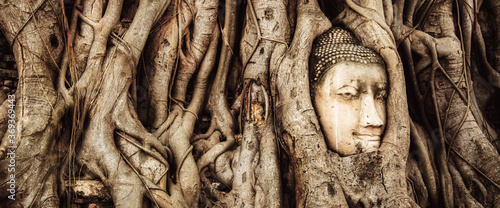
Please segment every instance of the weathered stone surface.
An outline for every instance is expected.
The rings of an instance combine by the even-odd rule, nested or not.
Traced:
[[[71,181],[71,182],[67,180],[66,182],[66,186],[71,189],[72,192],[76,194],[79,198],[95,198],[111,200],[111,196],[110,196],[109,192],[101,182],[97,180],[82,180],[78,179],[78,180]]]

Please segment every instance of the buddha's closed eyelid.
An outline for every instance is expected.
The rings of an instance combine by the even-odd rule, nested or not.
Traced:
[[[387,92],[384,88],[383,90],[378,90],[376,94],[375,93],[375,98],[381,100],[385,100],[387,97]]]
[[[336,90],[335,95],[340,96],[345,99],[351,99],[355,98],[359,96],[359,89],[354,86],[348,85],[344,85]]]
[[[359,84],[354,82],[349,83],[345,84],[340,87],[337,88],[337,90],[345,89],[349,89],[351,88],[355,90],[358,90],[359,88]]]

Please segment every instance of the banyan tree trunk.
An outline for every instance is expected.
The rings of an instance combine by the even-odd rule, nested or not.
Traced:
[[[61,24],[59,17],[62,8],[60,2],[54,1],[36,1],[3,1],[0,10],[0,24],[13,50],[18,68],[19,84],[17,93],[11,97],[10,108],[5,105],[10,99],[5,100],[2,106],[2,115],[7,116],[8,109],[14,109],[15,122],[6,122],[1,125],[7,127],[8,123],[16,126],[11,128],[13,132],[5,131],[1,142],[7,142],[9,147],[5,149],[0,149],[1,158],[8,157],[0,162],[0,175],[1,181],[0,204],[11,207],[59,207],[59,196],[57,191],[59,162],[61,162],[66,150],[67,140],[59,139],[64,112],[65,100],[57,92],[54,84],[58,73],[57,66],[62,56],[65,46]],[[16,200],[8,199],[9,194],[13,196]],[[13,188],[15,192],[7,191]]]

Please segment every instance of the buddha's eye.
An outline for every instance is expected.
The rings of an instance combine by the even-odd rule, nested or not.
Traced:
[[[385,90],[381,90],[377,92],[375,96],[375,99],[384,101],[385,100],[387,99],[387,91]]]
[[[353,99],[358,97],[359,94],[357,89],[351,86],[345,86],[337,90],[336,95],[339,96],[344,99],[349,100]]]

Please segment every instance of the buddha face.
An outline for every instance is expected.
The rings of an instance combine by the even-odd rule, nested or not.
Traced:
[[[344,156],[367,152],[375,151],[379,148],[381,137],[385,129],[386,117],[387,78],[384,67],[378,64],[365,64],[354,62],[342,62],[332,66],[322,77],[313,90],[313,103],[319,117],[319,121],[325,135],[327,146],[341,155]]]

